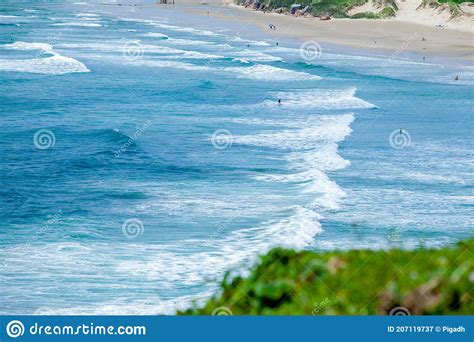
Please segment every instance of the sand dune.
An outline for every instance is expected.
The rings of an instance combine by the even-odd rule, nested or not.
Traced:
[[[405,22],[418,23],[422,25],[434,27],[441,25],[446,28],[469,32],[474,32],[474,17],[470,11],[474,11],[474,5],[462,4],[461,9],[466,13],[458,17],[453,17],[449,11],[446,5],[436,8],[424,7],[420,7],[422,0],[405,0],[403,1],[398,1],[399,10],[395,18],[391,19],[396,21]],[[471,37],[471,43],[473,38]]]

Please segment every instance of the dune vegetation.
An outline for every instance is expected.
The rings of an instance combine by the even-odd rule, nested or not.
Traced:
[[[465,315],[474,313],[474,238],[443,249],[389,250],[357,250],[317,253],[310,251],[296,251],[277,248],[262,256],[247,276],[232,277],[228,273],[221,284],[221,292],[210,300],[202,307],[194,307],[179,314],[198,315],[373,315],[403,314],[420,315]]]
[[[236,0],[239,5],[246,5],[258,3],[258,8],[268,11],[272,11],[280,13],[290,13],[299,16],[317,16],[315,17],[327,16],[337,18],[351,18],[356,19],[360,18],[373,19],[382,19],[394,17],[399,9],[396,0],[312,0],[305,2],[299,2],[292,0]],[[423,0],[420,4],[420,8],[425,7],[438,8],[442,9],[446,7],[454,17],[463,13],[459,6],[462,3],[474,3],[474,0]],[[371,3],[373,9],[368,11],[364,11],[353,14],[350,13],[352,9]],[[299,4],[298,10],[291,12],[291,7]]]

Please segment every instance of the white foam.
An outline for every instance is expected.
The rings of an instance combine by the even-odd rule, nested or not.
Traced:
[[[184,50],[175,55],[169,55],[162,58],[171,59],[219,59],[224,57],[222,56],[216,55],[203,53],[195,51],[184,51]]]
[[[54,52],[51,45],[43,43],[16,42],[17,43],[3,45],[2,48],[20,50],[40,50],[48,55],[44,57],[28,59],[0,59],[0,70],[2,71],[25,72],[32,73],[58,75],[72,73],[91,72],[84,64],[72,58],[60,55],[59,53]]]
[[[85,53],[76,52],[76,55],[85,57],[85,58],[103,61],[105,60],[111,63],[122,64],[139,67],[165,68],[169,68],[176,69],[192,71],[208,71],[211,69],[206,66],[202,66],[180,61],[168,60],[148,59],[139,57],[137,58],[128,58],[122,55],[110,55],[90,53],[91,52]]]
[[[166,46],[145,44],[141,44],[139,40],[133,41],[121,41],[121,40],[114,43],[95,43],[91,42],[73,43],[58,44],[57,47],[62,48],[86,49],[98,51],[103,51],[118,52],[122,55],[126,55],[129,50],[131,53],[141,55],[135,59],[146,59],[147,54],[159,54],[164,55],[168,59],[186,58],[189,59],[210,59],[223,58],[221,56],[203,53],[196,51],[178,49]]]
[[[308,108],[331,109],[344,109],[367,108],[376,108],[376,106],[359,98],[355,97],[356,87],[343,90],[334,90],[320,89],[302,90],[287,92],[278,92],[270,94],[275,98],[275,101],[265,101],[262,105],[274,107],[277,99],[281,99],[282,103],[282,108]]]
[[[217,44],[212,42],[200,40],[188,39],[173,38],[169,38],[169,39],[161,41],[160,43],[165,44],[169,44],[181,46],[197,46],[215,49],[216,50],[220,53],[227,50],[231,50],[233,48],[229,45],[225,44]]]
[[[104,26],[98,23],[86,22],[68,22],[66,23],[55,23],[51,25],[55,26],[74,27],[100,27]]]
[[[189,63],[182,62],[176,61],[167,61],[151,60],[137,59],[139,60],[124,62],[131,65],[140,66],[144,66],[160,68],[171,68],[192,71],[207,71],[210,69],[205,66],[201,66]]]
[[[425,173],[417,171],[418,172],[411,172],[407,170],[406,172],[402,172],[394,174],[379,175],[380,178],[388,180],[399,179],[405,179],[417,181],[421,183],[436,184],[444,183],[447,184],[451,183],[464,185],[468,183],[467,179],[464,179],[461,177],[453,175],[445,175],[429,173]]]
[[[76,73],[91,72],[84,64],[72,58],[62,56],[58,54],[54,54],[53,56],[42,58],[15,60],[8,60],[0,59],[0,70],[3,71],[24,72],[44,74],[57,75],[72,73]]]
[[[134,22],[149,25],[156,26],[160,24],[160,22],[159,21],[146,19],[132,18],[119,17],[118,19],[119,19],[122,21],[130,22]]]
[[[257,41],[244,39],[238,36],[234,36],[227,39],[229,41],[243,43],[254,46],[270,46],[271,44],[267,43],[269,42],[261,41]]]
[[[156,32],[149,32],[143,35],[146,37],[150,37],[164,39],[170,38],[165,34],[164,34]]]
[[[286,157],[289,163],[287,172],[279,173],[260,174],[253,177],[257,180],[268,182],[277,182],[292,183],[301,188],[300,194],[307,199],[307,207],[315,209],[327,209],[332,210],[339,209],[339,202],[347,195],[334,181],[330,180],[325,172],[341,169],[351,164],[339,155],[337,142],[341,141],[352,132],[350,126],[354,119],[353,114],[323,116],[303,121],[297,120],[286,129],[271,130],[251,135],[234,135],[234,143],[290,150]],[[276,129],[282,124],[287,125],[287,120],[274,122]]]
[[[100,15],[93,13],[76,13],[75,16],[80,17],[92,17],[97,18],[95,17],[100,17]]]
[[[295,173],[281,174],[267,174],[256,176],[255,179],[268,182],[279,182],[300,184],[302,188],[301,194],[311,194],[313,198],[308,206],[315,208],[323,208],[332,210],[339,209],[339,203],[342,198],[346,197],[346,193],[322,171],[317,169],[311,169],[309,170]],[[336,154],[336,159],[343,159]],[[326,159],[331,157],[327,154]],[[317,165],[321,168],[322,165]]]
[[[315,235],[321,232],[319,220],[321,216],[312,210],[296,206],[288,209],[294,213],[286,219],[268,221],[257,227],[232,231],[223,238],[212,238],[206,241],[191,240],[183,241],[179,245],[190,247],[204,243],[209,251],[178,255],[173,252],[162,251],[153,253],[147,257],[145,261],[136,261],[136,259],[122,262],[118,267],[117,272],[121,274],[128,274],[136,278],[144,278],[172,288],[176,282],[190,286],[198,284],[208,279],[219,279],[226,272],[254,261],[257,256],[276,246],[282,246],[290,248],[302,248],[311,243]]]
[[[180,296],[172,299],[161,298],[156,294],[145,299],[129,301],[122,301],[118,300],[105,303],[96,303],[95,305],[60,308],[51,307],[51,306],[42,307],[35,311],[34,315],[87,315],[155,315],[159,314],[163,315],[175,315],[178,310],[185,310],[190,308],[194,304],[201,306],[204,305],[205,301],[213,295],[214,291],[208,291],[195,295]]]
[[[59,243],[9,247],[1,250],[3,259],[6,266],[0,269],[0,277],[5,273],[36,280],[27,286],[7,289],[29,300],[27,296],[23,296],[23,291],[34,291],[39,295],[32,299],[40,302],[46,300],[53,287],[65,291],[64,295],[48,302],[48,307],[37,310],[38,314],[44,313],[55,314],[149,314],[174,314],[176,309],[189,307],[194,299],[201,302],[216,293],[219,282],[227,271],[232,270],[242,273],[255,261],[257,256],[276,246],[282,246],[290,248],[303,248],[312,242],[315,235],[321,233],[320,215],[309,209],[296,206],[285,210],[292,213],[288,218],[265,222],[257,227],[233,231],[223,236],[218,236],[224,231],[216,231],[209,240],[183,240],[174,245],[140,244],[118,242],[108,243]],[[91,300],[85,303],[71,292],[69,284],[73,281],[87,282]],[[162,291],[174,291],[173,299],[160,298],[157,287]],[[104,302],[104,291],[119,294],[112,302],[107,295]],[[195,251],[201,244],[206,251]],[[139,292],[135,291],[137,284],[141,284]],[[184,289],[187,295],[178,295]],[[98,296],[93,295],[94,289],[98,291]],[[148,298],[142,298],[148,294]]]
[[[287,172],[279,173],[260,174],[253,177],[257,180],[267,182],[277,182],[292,183],[301,188],[300,194],[307,199],[307,207],[315,209],[327,209],[334,210],[339,208],[339,202],[347,195],[334,181],[330,180],[325,172],[341,169],[351,164],[339,155],[337,142],[341,141],[351,133],[350,125],[354,119],[353,113],[343,115],[319,116],[315,118],[290,120],[260,120],[256,124],[273,126],[273,130],[269,130],[251,135],[234,135],[233,139],[235,144],[241,144],[289,150],[286,158],[289,163]],[[280,126],[287,127],[282,130]]]
[[[7,49],[22,50],[39,50],[47,52],[52,51],[52,47],[50,44],[44,43],[38,43],[24,42],[21,41],[13,43],[0,46]]]
[[[210,31],[206,30],[202,30],[189,27],[182,27],[173,25],[158,23],[154,25],[158,26],[157,27],[163,28],[178,32],[182,32],[191,33],[196,35],[209,36],[222,36],[222,34],[220,34]]]
[[[353,114],[346,114],[346,115],[322,117],[320,123],[316,123],[299,129],[272,130],[252,135],[234,135],[234,142],[247,145],[272,147],[272,148],[296,150],[315,148],[321,147],[326,141],[337,142],[342,140],[352,132],[350,125],[354,119]]]
[[[474,204],[474,196],[458,196],[452,195],[454,196],[448,196],[450,199],[459,200],[465,203]]]
[[[244,61],[259,62],[263,62],[282,61],[281,57],[277,57],[257,51],[249,50],[250,49],[247,49],[236,52],[231,56],[234,57],[239,60]]]
[[[273,46],[272,48],[262,50],[265,52],[269,52],[276,53],[274,52],[281,53],[289,53],[295,56],[299,56],[300,50],[301,49],[295,48],[291,48],[280,46]]]
[[[212,43],[200,40],[183,39],[173,38],[169,38],[167,41],[167,43],[172,43],[173,45],[194,46],[200,46],[213,45]]]
[[[318,76],[306,73],[289,70],[262,64],[258,64],[248,67],[227,67],[222,69],[223,71],[236,74],[240,78],[247,78],[256,80],[277,81],[292,81],[315,80],[319,80],[322,78]]]
[[[308,151],[295,151],[288,154],[286,158],[290,163],[290,168],[296,170],[311,170],[316,169],[326,171],[332,171],[344,168],[350,165],[349,161],[341,157],[338,153],[338,144],[330,142],[316,149]]]
[[[293,207],[295,214],[286,219],[281,220],[272,224],[264,230],[261,234],[270,239],[271,243],[267,244],[263,243],[256,248],[263,248],[258,253],[264,252],[273,247],[278,246],[289,248],[301,249],[307,246],[314,240],[314,237],[322,232],[322,228],[319,220],[323,217],[312,210],[299,206]],[[263,237],[261,241],[266,241]]]
[[[78,17],[77,20],[89,22],[102,23],[102,20],[100,18],[92,17]]]

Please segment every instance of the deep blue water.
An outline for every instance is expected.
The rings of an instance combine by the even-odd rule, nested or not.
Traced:
[[[274,246],[320,250],[359,248],[442,246],[473,235],[473,68],[436,60],[420,61],[420,57],[347,52],[323,45],[320,58],[309,60],[297,42],[276,42],[261,33],[240,37],[231,24],[209,21],[161,9],[93,5],[31,2],[21,5],[0,6],[0,218],[2,225],[0,232],[0,298],[2,314],[63,313],[167,313],[213,293],[226,270],[240,271],[254,261],[256,256]]]

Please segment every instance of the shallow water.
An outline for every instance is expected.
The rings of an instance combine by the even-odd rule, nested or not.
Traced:
[[[275,246],[320,250],[363,247],[371,248],[441,246],[472,236],[473,183],[472,132],[473,67],[438,62],[421,63],[388,55],[356,55],[323,46],[321,57],[308,62],[295,42],[276,43],[263,35],[239,36],[229,24],[184,20],[185,15],[169,16],[167,10],[143,13],[133,7],[119,8],[80,3],[48,4],[31,2],[28,8],[9,4],[0,11],[0,106],[2,129],[0,133],[0,218],[4,224],[0,232],[0,294],[2,314],[83,313],[145,314],[168,313],[211,295],[226,270],[243,271],[257,255]]]

